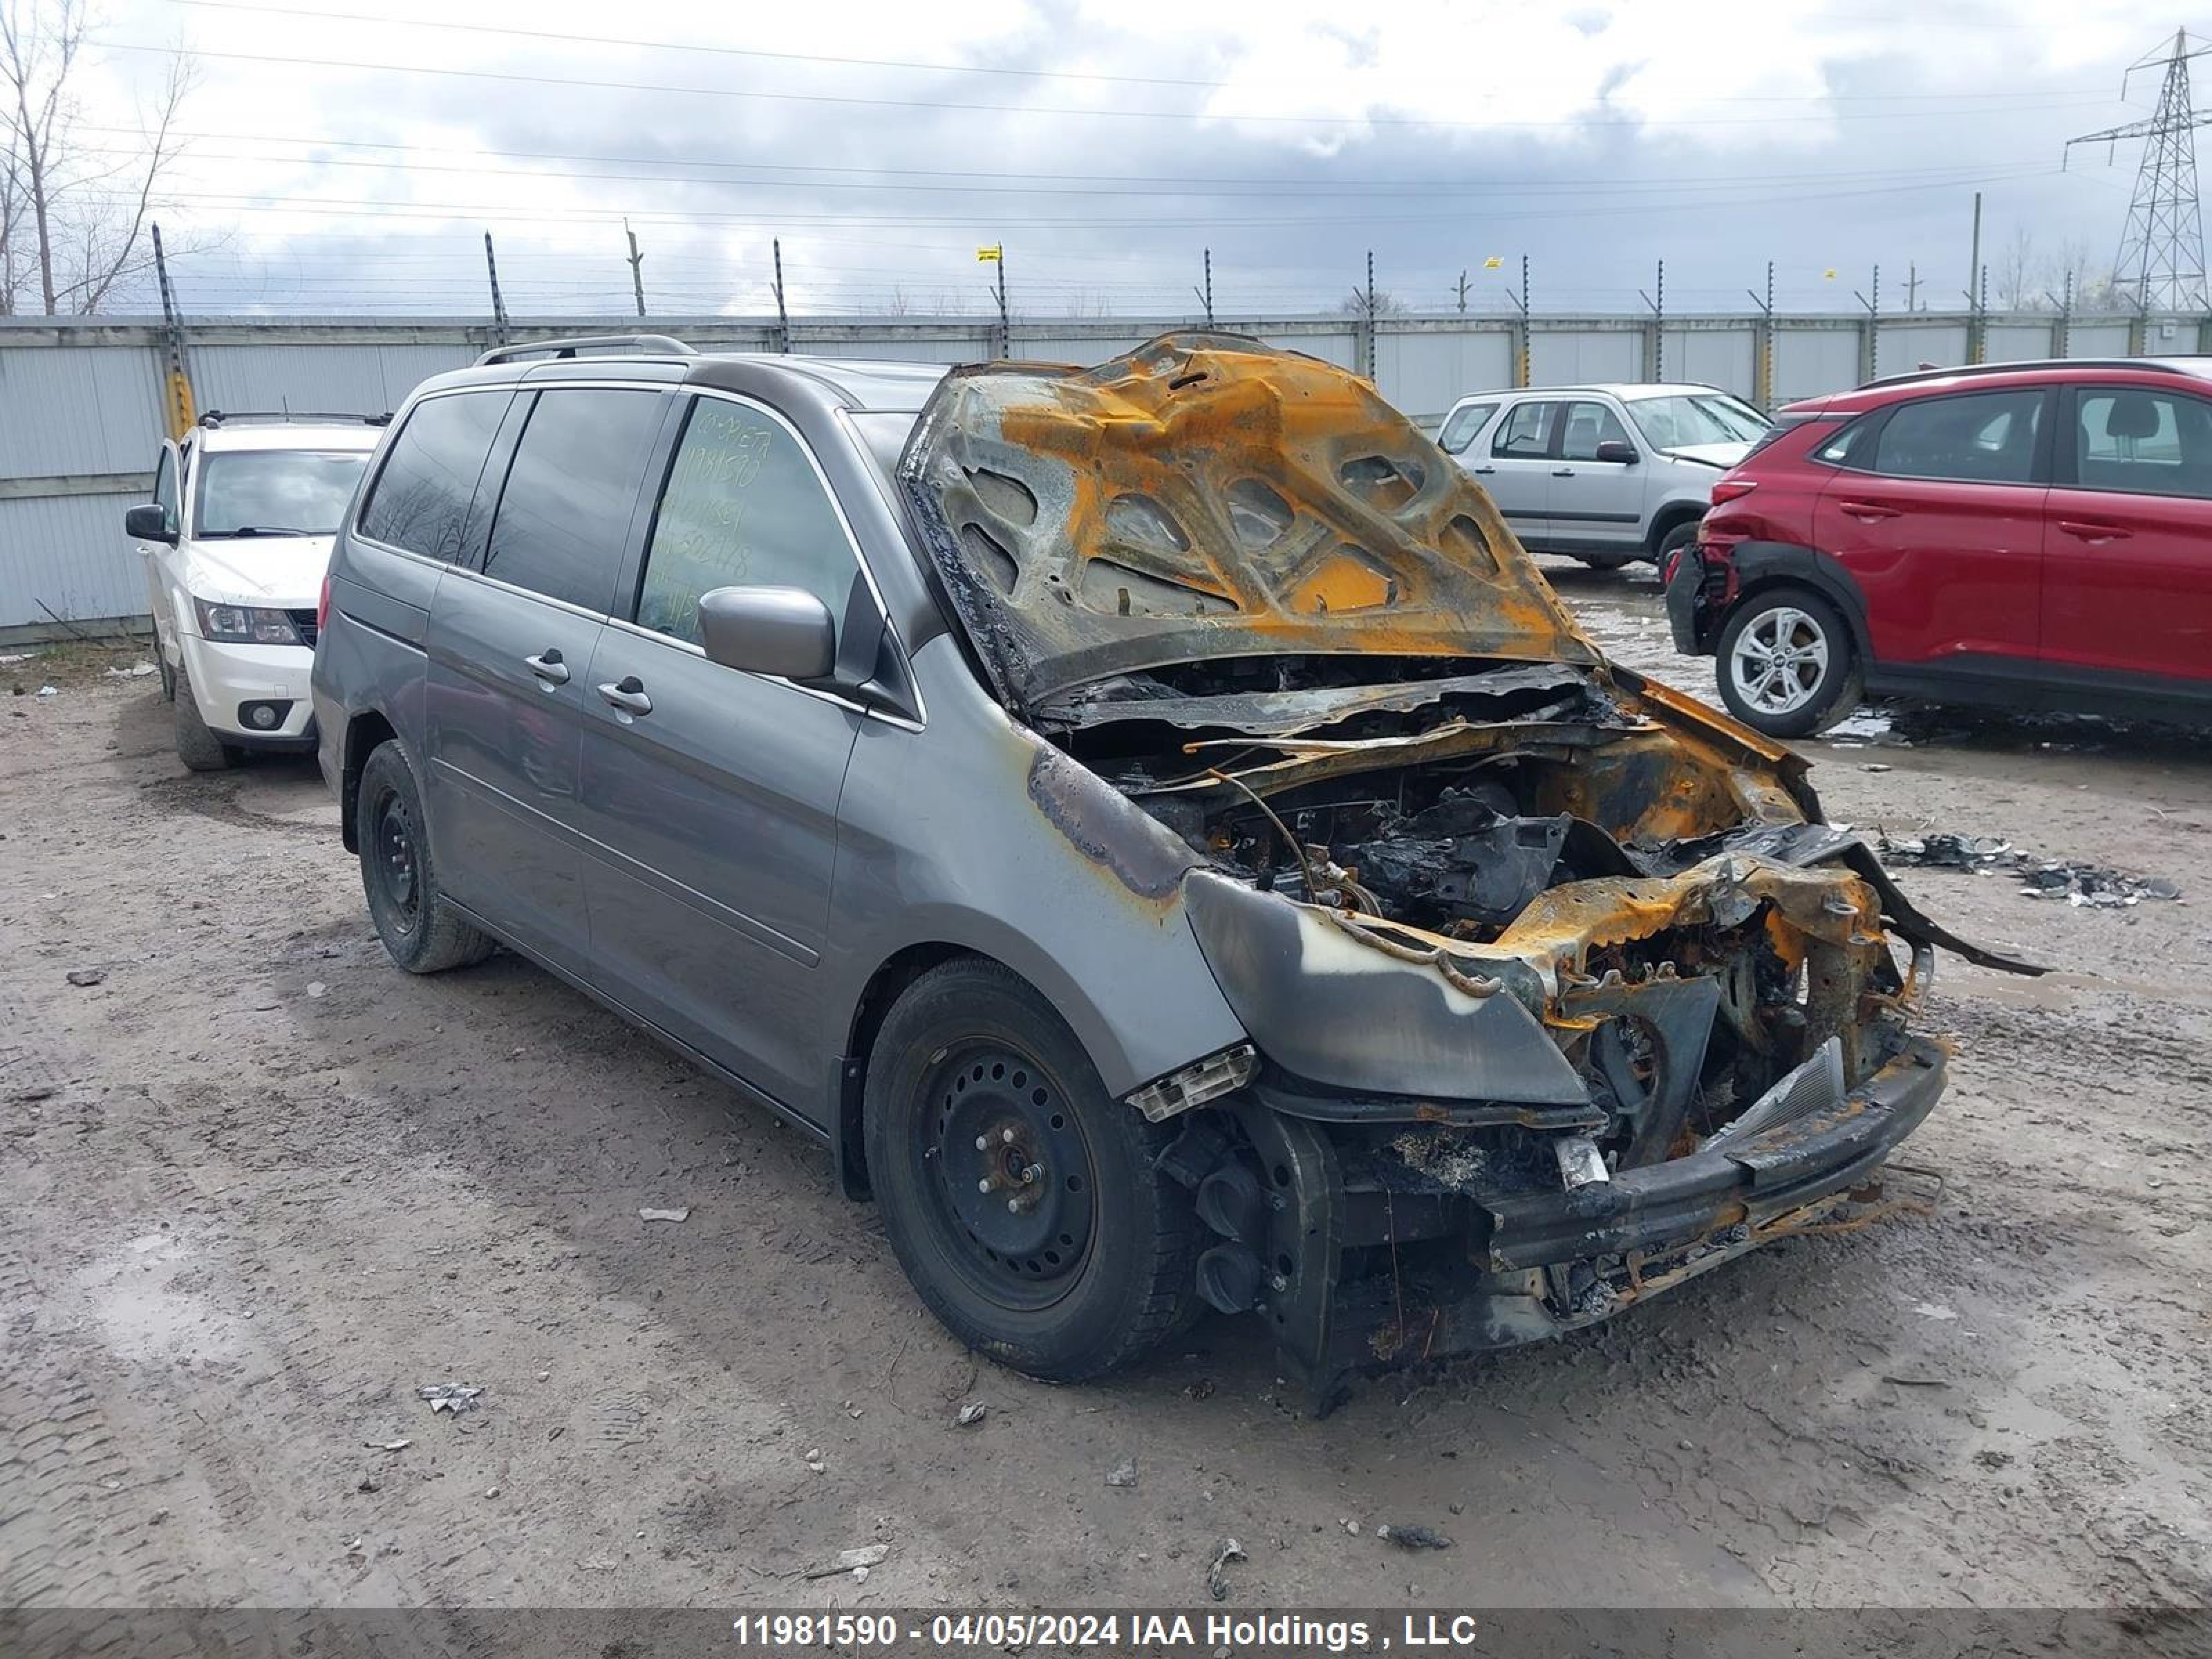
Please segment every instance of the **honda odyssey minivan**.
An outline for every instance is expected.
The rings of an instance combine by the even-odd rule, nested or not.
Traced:
[[[1128,1361],[1206,1306],[1258,1322],[1321,1398],[1357,1369],[1512,1344],[1580,1327],[1867,1200],[1883,1159],[1936,1105],[1947,1058],[1908,1023],[1938,945],[2002,966],[1913,910],[1856,838],[1823,824],[1802,763],[1750,730],[1607,661],[1567,615],[1485,495],[1366,383],[1333,366],[1229,334],[1186,333],[1087,370],[1018,362],[960,368],[699,353],[659,336],[512,347],[422,386],[393,423],[336,544],[313,682],[322,757],[379,934],[404,969],[455,969],[504,945],[569,981],[827,1145],[847,1192],[879,1203],[890,1244],[924,1300],[963,1341],[1041,1377],[1085,1379]]]

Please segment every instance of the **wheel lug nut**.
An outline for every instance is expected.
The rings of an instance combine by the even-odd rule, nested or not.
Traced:
[[[976,1139],[975,1144],[975,1149],[980,1152],[987,1151],[989,1144],[987,1137],[980,1134]]]
[[[991,1189],[992,1182],[987,1178],[978,1180],[977,1189],[980,1193],[988,1194]]]
[[[1014,1131],[1011,1128],[1004,1128],[1001,1133],[1001,1139],[1002,1144],[1012,1144],[1016,1138]]]
[[[1018,1212],[1020,1206],[1018,1200],[1009,1199],[1006,1202],[1006,1207],[1010,1212]]]

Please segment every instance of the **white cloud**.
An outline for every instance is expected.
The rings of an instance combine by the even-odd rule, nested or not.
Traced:
[[[1991,241],[2026,224],[2048,249],[2076,239],[2109,258],[2128,180],[2094,165],[2056,174],[2063,138],[2119,118],[2118,69],[2155,42],[2136,8],[2045,0],[1908,11],[1901,0],[1782,6],[1742,0],[1539,6],[1380,0],[1352,15],[1319,1],[991,0],[983,4],[732,7],[699,1],[619,11],[562,0],[446,6],[397,0],[404,14],[526,33],[480,33],[134,0],[112,12],[93,112],[121,126],[153,64],[128,47],[188,36],[207,77],[186,123],[202,138],[164,217],[231,236],[186,273],[186,298],[205,310],[260,301],[320,310],[481,310],[481,230],[495,231],[513,303],[539,309],[612,309],[628,296],[620,220],[629,215],[646,246],[648,294],[673,310],[759,309],[776,235],[798,302],[814,311],[985,303],[972,247],[1003,238],[1018,300],[1032,307],[1180,307],[1210,246],[1225,305],[1247,314],[1327,306],[1347,289],[1370,246],[1389,285],[1418,304],[1441,307],[1461,267],[1528,252],[1542,303],[1626,309],[1662,256],[1678,308],[1730,304],[1777,259],[1786,299],[1832,296],[1821,269],[1919,262],[1949,291],[1964,285],[1966,203],[1984,189]],[[1050,70],[1065,79],[809,62],[544,38],[592,34],[864,59]],[[322,13],[371,9],[368,0],[299,0]]]

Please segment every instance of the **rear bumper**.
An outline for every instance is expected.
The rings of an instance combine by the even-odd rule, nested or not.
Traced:
[[[1372,1180],[1372,1165],[1321,1126],[1252,1105],[1243,1114],[1247,1130],[1292,1198],[1269,1245],[1277,1272],[1261,1310],[1319,1401],[1328,1401],[1349,1373],[1534,1342],[1598,1322],[1739,1255],[1878,1195],[1873,1182],[1887,1159],[1931,1112],[1946,1082],[1943,1050],[1915,1037],[1838,1103],[1768,1131],[1575,1189],[1498,1193]]]
[[[1675,650],[1684,654],[1701,655],[1712,653],[1716,630],[1709,604],[1706,572],[1700,549],[1695,544],[1685,550],[1665,590],[1665,604],[1669,628]]]

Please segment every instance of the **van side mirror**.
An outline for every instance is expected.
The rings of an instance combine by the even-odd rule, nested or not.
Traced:
[[[701,640],[708,659],[722,665],[804,683],[827,679],[836,668],[836,625],[828,608],[818,597],[802,589],[775,586],[726,586],[708,591],[697,600]]]
[[[1632,443],[1619,440],[1601,441],[1595,447],[1592,459],[1600,462],[1634,465],[1639,460],[1639,453]]]
[[[145,503],[127,508],[125,523],[126,535],[135,540],[161,543],[173,546],[179,540],[178,532],[169,524],[167,509],[157,503]]]

